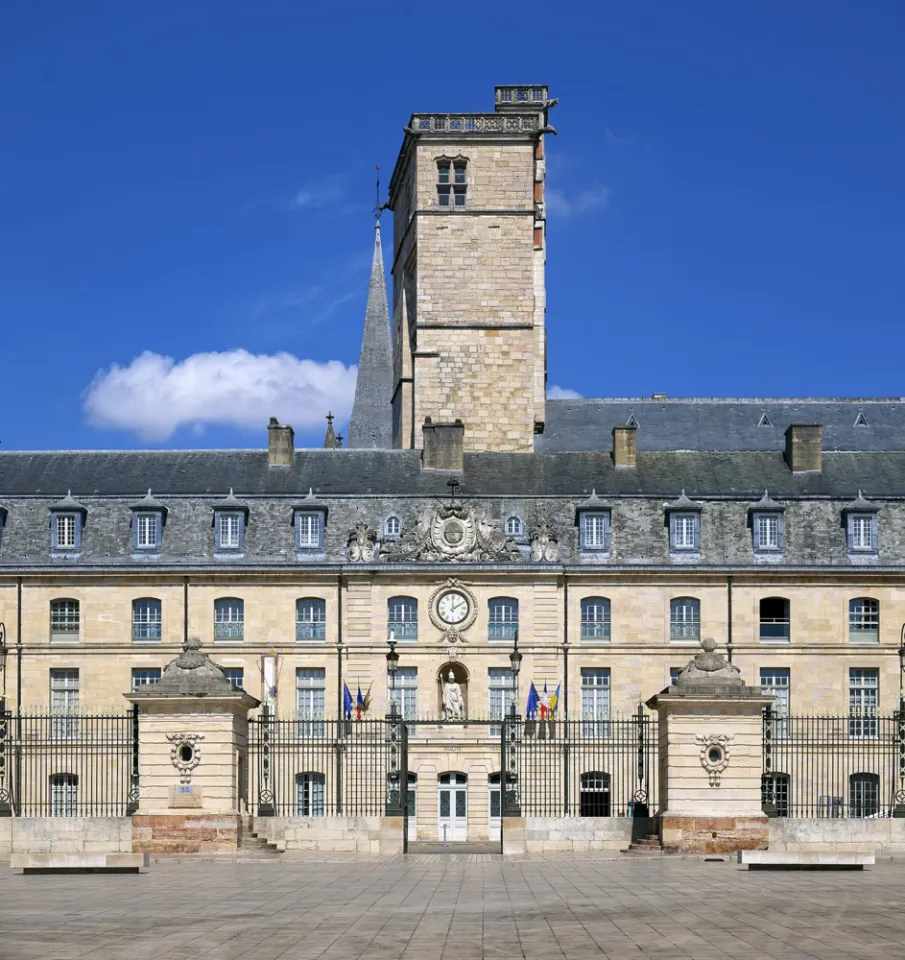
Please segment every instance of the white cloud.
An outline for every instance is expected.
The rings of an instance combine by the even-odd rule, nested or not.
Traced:
[[[295,210],[318,209],[339,205],[348,195],[347,177],[338,175],[331,175],[308,183],[296,192],[290,203],[290,208]]]
[[[351,411],[358,368],[335,361],[320,363],[286,354],[257,355],[239,348],[231,351],[194,354],[177,363],[174,359],[147,350],[126,366],[114,365],[97,373],[84,395],[83,408],[88,422],[94,426],[118,428],[133,432],[146,441],[167,441],[179,427],[202,428],[208,424],[262,430],[272,415],[300,431],[323,428],[325,414],[331,409],[339,421],[345,420]]]
[[[563,388],[556,385],[551,385],[547,391],[547,398],[556,400],[571,399],[581,399],[582,395],[576,391],[569,388]]]
[[[564,191],[553,188],[546,189],[545,194],[547,212],[560,217],[570,217],[603,210],[608,206],[611,192],[608,188],[598,185],[568,196]]]

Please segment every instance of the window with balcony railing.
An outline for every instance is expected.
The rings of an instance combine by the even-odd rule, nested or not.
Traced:
[[[790,604],[788,599],[779,597],[762,598],[759,605],[759,637],[762,642],[790,642]]]
[[[50,636],[51,642],[78,642],[80,629],[80,605],[78,600],[72,599],[57,599],[50,602]]]
[[[489,601],[488,610],[489,619],[488,632],[488,639],[494,641],[513,641],[518,632],[518,601],[513,598],[494,598]]]
[[[296,634],[297,641],[323,641],[326,637],[326,605],[325,600],[316,598],[304,598],[297,601]]]
[[[244,641],[244,601],[236,598],[222,598],[215,601],[215,612],[214,635],[215,641]]]
[[[610,628],[610,600],[602,597],[589,597],[581,600],[581,639],[585,641],[598,642],[609,641],[611,637]]]
[[[879,601],[872,598],[862,597],[853,599],[849,603],[849,638],[851,642],[868,643],[879,643]]]
[[[145,642],[160,641],[162,636],[162,609],[160,600],[153,598],[144,598],[133,601],[132,609],[132,641]]]
[[[695,598],[683,597],[670,600],[670,639],[676,641],[698,641],[700,637],[700,601]]]
[[[417,640],[418,634],[418,606],[416,598],[406,597],[392,597],[388,602],[388,637],[398,641]]]

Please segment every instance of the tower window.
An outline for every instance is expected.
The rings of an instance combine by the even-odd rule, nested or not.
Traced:
[[[438,206],[448,208],[452,206],[460,209],[466,207],[467,185],[467,161],[463,159],[452,160],[448,158],[439,158],[437,162],[437,186]]]
[[[438,184],[450,184],[450,168],[449,164],[444,164],[442,163],[438,165]]]
[[[466,181],[466,167],[464,163],[456,163],[454,166],[454,180],[455,184],[465,185]]]

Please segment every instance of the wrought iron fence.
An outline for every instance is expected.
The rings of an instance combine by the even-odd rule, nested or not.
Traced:
[[[502,768],[505,778],[504,813],[549,817],[574,816],[615,817],[647,814],[656,805],[657,789],[658,726],[656,718],[641,708],[632,716],[591,723],[581,720],[526,721],[506,718],[502,733]]]
[[[138,745],[137,710],[121,715],[91,715],[69,712],[14,715],[9,713],[0,714],[0,806],[22,817],[122,817],[133,811],[138,802]]]
[[[880,818],[891,816],[897,804],[905,804],[905,716],[899,714],[881,715],[872,711],[853,711],[843,716],[808,716],[782,715],[767,707],[764,712],[762,799],[766,809],[778,816],[797,818],[843,817]]]
[[[392,792],[400,790],[394,778],[405,777],[403,748],[405,733],[401,720],[396,724],[383,720],[278,719],[263,715],[250,721],[248,748],[249,789],[248,793],[249,813],[260,816],[383,816],[392,805],[402,803]]]

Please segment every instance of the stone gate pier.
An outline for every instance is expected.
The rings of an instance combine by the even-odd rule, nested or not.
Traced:
[[[236,851],[238,845],[247,779],[248,712],[261,701],[232,685],[219,666],[200,650],[201,642],[196,638],[187,638],[182,653],[164,668],[160,681],[125,696],[138,707],[140,792],[139,806],[132,818],[133,851],[144,853],[190,853]]]
[[[715,640],[703,639],[702,650],[679,675],[677,682],[647,702],[659,715],[660,838],[664,849],[692,853],[720,853],[751,849],[766,849],[768,842],[768,820],[761,807],[761,783],[763,748],[763,708],[773,701],[762,695],[760,688],[745,685],[737,668],[716,652]]]

